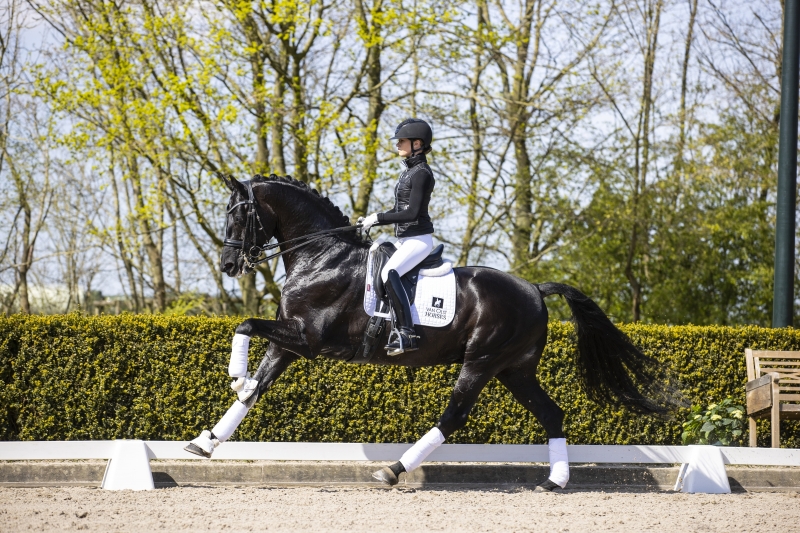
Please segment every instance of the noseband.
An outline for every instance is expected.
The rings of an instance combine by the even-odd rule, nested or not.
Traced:
[[[223,246],[238,248],[240,256],[244,258],[244,262],[249,268],[253,268],[257,265],[331,235],[352,231],[360,230],[362,225],[347,226],[319,231],[279,243],[269,244],[267,240],[264,245],[256,245],[256,239],[258,232],[265,232],[261,215],[262,208],[255,199],[251,181],[245,181],[249,199],[238,202],[227,210]],[[233,210],[242,205],[247,206],[247,216],[242,240],[231,239],[227,238],[228,232],[228,216]],[[298,241],[306,241],[279,252],[261,257],[261,255],[282,245]],[[252,236],[252,240],[248,240],[248,236]]]
[[[259,213],[260,207],[255,200],[251,181],[245,182],[248,195],[248,199],[239,202],[235,204],[227,210],[223,246],[227,246],[240,249],[240,255],[244,256],[245,262],[249,264],[254,261],[258,261],[259,256],[265,251],[265,246],[258,246],[255,242],[258,231],[264,232],[262,219]],[[228,222],[229,216],[233,210],[242,205],[248,206],[245,227],[242,240],[231,239],[227,238],[228,232]],[[252,236],[252,241],[247,240],[249,236]]]

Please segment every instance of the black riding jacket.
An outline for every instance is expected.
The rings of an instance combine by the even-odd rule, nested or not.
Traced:
[[[398,238],[409,237],[434,233],[434,227],[428,213],[428,208],[435,181],[432,171],[424,154],[420,154],[407,158],[403,162],[406,168],[401,174],[395,189],[395,205],[392,210],[378,214],[379,225],[392,224],[396,225],[395,233]]]

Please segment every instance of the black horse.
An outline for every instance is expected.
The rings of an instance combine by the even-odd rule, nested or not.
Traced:
[[[459,363],[463,365],[449,403],[436,426],[445,439],[464,426],[481,390],[495,377],[540,421],[550,439],[564,439],[562,409],[544,392],[537,379],[537,368],[547,340],[548,312],[542,298],[555,294],[564,296],[573,314],[578,344],[578,363],[584,387],[589,397],[598,402],[621,404],[643,414],[664,415],[670,410],[667,403],[650,399],[658,387],[659,370],[655,361],[641,353],[590,298],[571,286],[555,283],[533,284],[509,274],[488,267],[456,267],[457,309],[450,326],[439,328],[416,326],[420,349],[392,358],[382,350],[389,334],[386,330],[370,363],[382,365],[426,366]],[[243,402],[248,409],[295,359],[321,356],[346,362],[353,357],[361,344],[368,317],[362,305],[369,244],[353,232],[339,232],[284,254],[286,277],[276,320],[248,319],[236,328],[236,334],[268,338],[270,345],[253,378],[258,381],[257,392]],[[269,177],[256,176],[247,183],[223,177],[231,192],[225,239],[244,246],[224,246],[221,256],[221,270],[232,277],[248,274],[251,270],[244,247],[264,245],[274,236],[280,244],[322,230],[348,227],[349,221],[331,201],[301,182],[273,175]],[[375,474],[388,484],[395,484],[402,467],[398,463]],[[233,422],[234,429],[245,415],[241,414]],[[545,481],[544,486],[551,489],[554,485]],[[291,247],[281,244],[282,252]]]

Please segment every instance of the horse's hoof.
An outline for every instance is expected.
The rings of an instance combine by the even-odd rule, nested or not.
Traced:
[[[389,467],[385,467],[377,471],[372,474],[373,478],[387,485],[392,486],[396,485],[399,481],[398,477],[394,473]]]
[[[210,458],[216,446],[218,446],[219,442],[216,438],[212,438],[211,432],[207,430],[202,431],[200,436],[190,442],[184,449],[189,452],[206,458]]]
[[[211,454],[207,452],[198,446],[193,443],[189,443],[188,445],[184,447],[184,450],[199,456],[207,458],[211,458]]]
[[[549,479],[548,479],[541,483],[535,488],[534,492],[541,493],[543,492],[548,493],[558,492],[562,490],[560,486]]]

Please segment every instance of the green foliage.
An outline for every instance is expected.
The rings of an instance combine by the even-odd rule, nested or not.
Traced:
[[[163,314],[170,316],[190,316],[206,314],[204,310],[206,297],[201,294],[193,292],[188,292],[179,295],[176,299],[171,302]]]
[[[705,411],[698,405],[693,406],[688,420],[683,423],[684,430],[681,436],[683,444],[706,444],[727,446],[741,444],[744,430],[745,410],[743,406],[735,404],[733,398],[727,398],[717,404],[710,404]]]
[[[74,314],[51,316],[0,316],[0,440],[62,440],[136,438],[156,440],[186,440],[216,423],[234,400],[226,371],[236,319],[134,315],[90,317]],[[234,435],[235,440],[264,441],[377,442],[412,442],[433,426],[447,405],[460,365],[416,368],[349,365],[320,358],[295,362],[256,405]],[[730,398],[743,404],[746,378],[744,348],[800,350],[800,331],[789,329],[630,325],[621,327],[639,347],[669,367],[690,403],[704,405]],[[581,390],[574,363],[575,349],[572,324],[552,321],[538,376],[542,386],[566,412],[565,429],[571,444],[679,444],[688,408],[674,421],[639,416],[614,406],[601,406],[589,401]],[[484,390],[467,426],[450,438],[453,443],[544,443],[547,438],[539,422],[494,379]],[[781,425],[783,446],[800,447],[798,424],[788,422]],[[250,370],[254,370],[267,345],[263,340],[252,339]],[[765,446],[770,435],[765,426],[759,433]]]
[[[618,137],[604,157],[605,164],[591,168],[591,179],[596,186],[587,205],[570,227],[570,236],[551,253],[518,274],[534,282],[563,281],[576,286],[594,298],[606,312],[620,320],[633,320],[633,278],[642,286],[641,320],[648,323],[717,325],[770,324],[775,252],[775,197],[779,130],[774,113],[779,107],[777,92],[767,89],[762,76],[752,76],[749,83],[736,86],[737,100],[720,110],[713,123],[696,122],[697,136],[691,136],[683,154],[674,154],[668,142],[653,146],[654,157],[681,157],[682,164],[649,175],[643,190],[633,190],[631,159],[617,156],[627,143]],[[552,316],[569,317],[567,305],[555,304]],[[800,270],[796,268],[795,279],[800,283]]]

